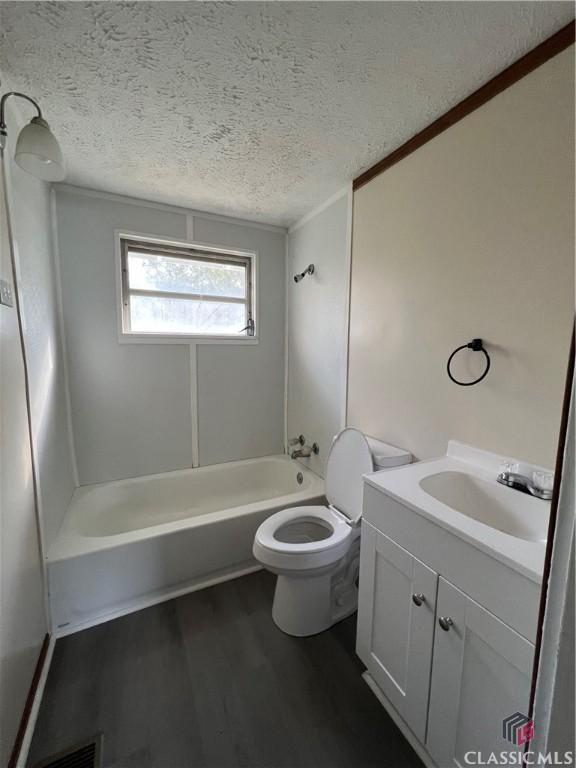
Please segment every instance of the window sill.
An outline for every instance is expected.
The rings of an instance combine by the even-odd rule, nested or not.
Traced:
[[[251,346],[259,344],[259,336],[249,337],[221,336],[156,334],[128,333],[119,333],[118,341],[122,344],[172,344],[189,345],[193,344],[204,345],[230,345]]]

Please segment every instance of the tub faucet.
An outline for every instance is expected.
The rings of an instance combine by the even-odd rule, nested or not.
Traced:
[[[316,442],[311,446],[303,445],[302,447],[296,450],[292,451],[290,455],[292,459],[305,458],[309,458],[313,454],[318,455],[319,451],[319,446]]]

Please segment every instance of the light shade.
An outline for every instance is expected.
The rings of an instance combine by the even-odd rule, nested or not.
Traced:
[[[51,132],[47,123],[42,117],[34,117],[28,125],[23,128],[18,137],[15,150],[15,161],[17,165],[27,172],[45,181],[62,181],[65,176],[65,170],[63,156],[59,144]]]

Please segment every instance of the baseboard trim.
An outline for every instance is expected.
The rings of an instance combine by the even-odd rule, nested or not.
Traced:
[[[72,623],[56,628],[54,632],[56,638],[61,638],[107,622],[178,597],[256,572],[263,569],[260,565],[251,565],[246,567],[228,571],[214,577],[157,593],[139,598],[125,603],[116,609],[98,615],[80,622]]]
[[[7,768],[24,768],[27,760],[30,745],[40,706],[53,653],[55,641],[54,637],[46,633],[39,654],[15,741],[10,759]]]
[[[362,677],[395,724],[426,767],[427,768],[437,768],[437,766],[423,746],[408,727],[400,715],[380,689],[368,671],[362,673]]]

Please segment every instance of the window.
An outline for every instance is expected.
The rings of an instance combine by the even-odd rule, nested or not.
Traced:
[[[122,331],[128,335],[226,337],[241,338],[255,335],[253,307],[253,256],[212,252],[190,247],[121,238],[122,302]]]

